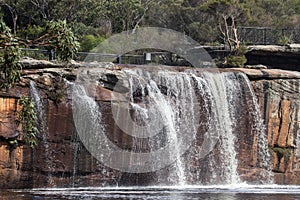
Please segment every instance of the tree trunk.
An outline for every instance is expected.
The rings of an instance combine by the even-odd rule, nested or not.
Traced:
[[[13,18],[13,32],[15,36],[17,32],[17,21],[18,17],[16,14]]]

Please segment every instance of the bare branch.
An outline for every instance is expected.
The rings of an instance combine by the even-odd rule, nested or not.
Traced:
[[[141,16],[135,24],[135,25],[132,32],[134,34],[137,28],[142,21],[146,14],[146,13],[149,9],[149,5],[151,2],[151,0],[147,0],[145,4],[146,4],[145,7],[143,14]]]

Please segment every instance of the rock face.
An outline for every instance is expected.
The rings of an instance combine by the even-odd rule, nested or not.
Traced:
[[[299,152],[300,116],[300,100],[299,102],[300,94],[300,88],[299,79],[279,79],[275,80],[261,80],[253,82],[253,85],[259,98],[260,104],[264,113],[264,118],[267,125],[268,137],[268,143],[272,157],[272,168],[274,172],[276,182],[288,184],[299,184]]]
[[[249,50],[246,55],[248,62],[248,64],[252,65],[256,65],[260,64],[265,65],[269,68],[272,69],[281,69],[299,71],[300,57],[300,50],[299,45],[293,44],[291,44],[286,46],[264,45],[249,46],[248,48]]]
[[[164,170],[149,174],[145,173],[139,175],[119,172],[103,165],[91,156],[82,144],[76,133],[76,129],[73,120],[71,97],[68,92],[73,83],[67,83],[66,79],[73,81],[76,77],[77,69],[72,70],[52,67],[44,70],[37,68],[23,71],[23,77],[20,84],[8,91],[1,91],[0,97],[0,188],[14,188],[82,186],[96,186],[113,185],[125,183],[130,184],[150,184],[163,176]],[[300,73],[280,70],[256,69],[223,69],[222,71],[240,72],[246,74],[249,78],[256,94],[263,118],[265,122],[268,135],[268,144],[271,155],[271,166],[276,184],[300,184]],[[17,114],[20,108],[18,104],[19,97],[30,95],[29,82],[34,80],[43,102],[45,112],[44,117],[47,127],[39,136],[39,144],[35,149],[31,149],[20,142],[18,147],[10,143],[15,139],[19,139],[20,127],[16,125]],[[114,100],[118,99],[118,92],[126,92],[127,85],[125,83],[118,87],[119,91],[112,92],[111,88],[115,88],[116,81],[122,79],[121,67],[106,65],[99,79],[102,84],[96,87],[96,99],[101,106],[101,111],[110,135],[108,137],[115,143],[129,149],[132,144],[132,139],[121,131],[112,119],[111,105],[112,95]],[[257,164],[257,148],[258,139],[251,134],[247,120],[243,121],[240,133],[236,141],[240,142],[238,149],[240,150],[238,155],[239,165],[238,171],[242,179],[251,182],[252,178],[258,174],[261,169]],[[187,156],[186,162],[192,165],[190,173],[194,170],[199,170],[208,158],[204,158],[197,163],[193,161],[192,157]]]

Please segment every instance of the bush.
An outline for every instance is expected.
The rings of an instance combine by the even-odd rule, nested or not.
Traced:
[[[239,48],[234,50],[230,55],[226,57],[226,65],[230,67],[243,67],[247,61],[247,57],[246,59],[245,54],[247,51],[247,47],[245,46],[240,46]]]
[[[28,25],[26,29],[23,29],[18,32],[18,36],[22,38],[26,38],[27,39],[32,40],[39,37],[43,34],[44,31],[45,33],[45,27],[40,26],[36,25]]]
[[[291,43],[290,38],[287,36],[282,36],[282,37],[278,39],[278,44],[284,46],[289,45],[287,44]]]
[[[58,56],[61,60],[65,61],[69,61],[77,52],[80,46],[78,42],[77,43],[77,39],[72,31],[67,25],[66,21],[51,21],[47,23],[46,28],[47,32],[44,34],[50,36],[48,40],[49,44],[49,47],[53,47],[55,49]]]
[[[37,136],[39,132],[37,128],[37,114],[34,101],[27,97],[22,97],[19,101],[19,105],[21,106],[21,109],[18,114],[18,123],[22,125],[23,139],[26,145],[27,145],[32,148],[36,146],[37,144]]]
[[[99,36],[89,35],[91,34],[84,36],[80,42],[80,47],[82,47],[78,50],[80,51],[87,52],[89,52],[102,42],[105,38],[101,36]]]
[[[21,75],[20,71],[22,67],[20,63],[19,64],[20,55],[20,51],[19,46],[17,42],[17,39],[12,36],[11,31],[2,20],[1,18],[0,20],[0,48],[2,45],[2,50],[0,58],[0,89],[4,89],[3,88],[7,89],[15,85],[20,79]]]
[[[227,60],[227,66],[234,67],[243,67],[244,65],[247,61],[246,57],[244,56],[246,55],[237,55],[239,56],[233,55],[231,55],[226,58]]]

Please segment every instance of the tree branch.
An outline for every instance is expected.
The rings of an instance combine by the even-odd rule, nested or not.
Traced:
[[[145,16],[147,11],[148,11],[150,2],[151,2],[151,0],[147,0],[146,2],[146,6],[142,15],[138,20],[135,25],[132,31],[132,34],[134,34],[137,28],[142,21],[144,17]]]

